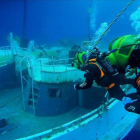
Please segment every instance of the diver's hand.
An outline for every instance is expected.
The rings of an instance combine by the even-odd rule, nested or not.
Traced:
[[[133,100],[129,97],[123,97],[122,101],[124,105],[131,103],[133,103]]]
[[[138,114],[140,114],[140,108],[139,107],[140,103],[138,99],[133,100],[129,97],[123,97],[122,101],[124,105],[124,107],[127,111],[132,112]]]
[[[84,88],[87,84],[86,82],[85,82],[81,84],[77,83],[74,85],[74,90],[79,90]]]
[[[79,84],[77,83],[75,84],[74,85],[74,90],[78,90]]]
[[[130,104],[135,102],[139,100],[137,99],[133,100],[129,97],[123,97],[122,101],[124,105]]]
[[[78,86],[82,88],[84,87],[88,84],[85,82],[81,84]]]

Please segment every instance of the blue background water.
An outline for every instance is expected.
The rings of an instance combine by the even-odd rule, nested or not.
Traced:
[[[61,39],[78,41],[87,40],[88,38],[88,8],[92,7],[92,0],[33,0],[28,0],[27,4],[26,13],[27,17],[26,18],[26,38],[30,40],[32,39],[35,40],[36,44],[41,44],[45,43],[49,44],[53,44],[57,43]],[[13,32],[13,34],[18,36],[22,38],[23,36],[23,0],[0,0],[0,46],[9,45],[7,38],[9,32]],[[100,0],[96,1],[94,0],[93,3],[96,3],[97,11],[95,9],[91,9],[96,11],[95,25],[95,31],[90,31],[90,36],[92,37],[97,29],[99,28],[101,23],[104,22],[110,23],[115,17],[125,6],[130,0]],[[107,48],[107,44],[113,39],[122,35],[136,33],[134,29],[131,27],[130,14],[135,11],[140,6],[140,2],[137,0],[124,12],[114,24],[106,35],[100,43],[104,43],[103,47]],[[124,140],[135,139],[139,140],[140,121],[139,121],[129,135]]]
[[[28,0],[27,4],[26,13],[27,17],[26,18],[26,38],[30,40],[34,39],[37,44],[50,43],[56,43],[59,39],[80,40],[84,40],[88,38],[88,8],[92,7],[92,0],[58,0],[60,1],[54,0]],[[6,37],[10,31],[16,35],[22,38],[23,32],[23,0],[0,0],[0,20],[1,18],[0,27],[0,46],[7,43]],[[99,28],[101,23],[105,22],[110,23],[115,17],[125,6],[129,1],[129,0],[122,1],[120,0],[109,1],[101,0],[96,1],[94,0],[93,3],[96,3],[97,6],[95,26],[95,31],[90,31],[90,36],[92,37],[97,29]],[[134,29],[131,27],[131,23],[129,19],[130,14],[138,8],[138,1],[134,2],[116,22],[111,28],[107,35],[105,36],[103,41],[111,41],[111,39],[115,38],[122,35],[127,34],[135,33]]]

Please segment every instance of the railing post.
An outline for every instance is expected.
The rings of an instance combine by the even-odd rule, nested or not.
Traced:
[[[41,59],[40,58],[40,62],[41,72],[42,70]]]
[[[67,59],[65,59],[65,60],[66,72],[67,70]]]
[[[32,90],[31,88],[32,92],[32,96],[33,102],[33,106],[34,116],[35,114],[35,104],[34,100],[35,102],[34,93],[34,67],[36,62],[39,62],[40,64],[41,60],[42,59],[39,59],[35,61],[31,66],[31,71],[32,85]]]
[[[104,97],[105,98],[106,98],[107,103],[109,100],[109,95],[108,91],[107,91]]]
[[[53,57],[52,55],[53,67],[53,72],[55,72],[54,64]]]
[[[27,56],[23,57],[20,61],[20,71],[21,83],[22,96],[23,102],[23,107],[25,111],[25,101],[23,89],[23,81],[22,77],[23,79],[22,70],[22,65],[21,64],[22,62],[26,57]]]
[[[32,79],[32,96],[33,102],[33,106],[34,116],[35,114],[35,103],[34,100],[35,102],[34,97],[34,77],[33,79],[34,75],[34,71],[33,68],[34,66],[31,67]]]

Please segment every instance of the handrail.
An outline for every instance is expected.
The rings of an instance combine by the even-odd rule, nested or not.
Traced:
[[[1,61],[0,64],[4,64],[3,63],[5,64],[10,61],[8,60],[4,61]]]
[[[9,46],[3,46],[1,47],[0,48],[0,55],[5,57],[6,61],[1,61],[0,63],[4,63],[9,62],[11,58],[10,55],[11,47]],[[11,55],[12,57],[12,53],[11,51]]]
[[[35,104],[34,99],[35,101],[34,94],[34,71],[32,66],[31,70],[32,76],[32,82],[31,80],[32,84],[32,90],[31,88],[32,92],[33,104],[33,111],[35,116]]]
[[[30,52],[29,54],[30,50],[27,48],[14,48],[14,54],[16,55],[20,54],[24,56],[23,57],[27,55],[31,56]],[[24,51],[25,51],[25,52],[24,53]]]
[[[68,62],[66,61],[73,60],[73,58],[57,59],[53,59],[45,58],[41,58],[36,60],[35,60],[33,64],[32,66],[31,64],[32,69],[34,69],[34,66],[35,68],[37,62],[39,62],[39,66],[37,67],[40,67],[41,71],[43,66],[45,67],[50,66],[54,67],[53,68],[53,72],[57,72],[55,70],[55,67],[61,66],[58,64],[64,64],[65,68],[66,67],[65,71],[62,72],[64,72],[68,70],[67,67],[72,65],[70,63],[66,63]],[[64,61],[64,63],[60,63],[56,64],[55,63]],[[47,65],[42,62],[45,62],[46,61],[48,65]]]
[[[22,95],[23,103],[23,107],[25,111],[25,101],[24,97],[23,84],[23,78],[27,83],[27,79],[26,81],[22,74],[22,63],[24,59],[30,58],[30,59],[32,58],[28,56],[24,56],[20,61],[19,66],[20,64],[20,70],[21,84]]]

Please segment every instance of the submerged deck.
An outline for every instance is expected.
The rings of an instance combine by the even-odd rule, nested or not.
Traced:
[[[0,129],[0,139],[7,140],[13,140],[22,138],[46,131],[53,128],[58,127],[78,118],[92,111],[91,109],[87,109],[82,107],[77,107],[67,112],[60,115],[48,117],[38,117],[28,113],[23,110],[22,102],[21,89],[20,87],[15,87],[17,88],[6,89],[0,92],[0,99],[1,97],[0,106],[0,110],[1,108],[0,114],[1,118],[5,118],[7,122],[8,125],[3,129]],[[81,132],[80,129],[84,129],[85,127],[85,133],[87,130],[89,124],[92,129],[87,133],[91,132],[92,133],[88,135],[92,137],[93,131],[99,131],[97,130],[99,129],[96,130],[96,123],[102,125],[103,128],[100,130],[106,129],[104,128],[108,127],[108,133],[105,134],[107,135],[103,135],[103,139],[108,139],[108,134],[112,132],[109,131],[116,125],[115,130],[118,125],[118,123],[121,128],[125,125],[125,129],[121,130],[119,127],[117,130],[116,138],[117,136],[121,137],[122,135],[121,134],[124,130],[123,135],[127,134],[126,130],[127,131],[129,131],[132,127],[137,119],[140,118],[135,114],[125,112],[121,103],[115,100],[108,108],[111,111],[109,112],[104,111],[106,112],[100,117],[99,118],[97,114],[86,120],[87,124],[85,126],[83,121],[83,127],[77,126],[75,126],[75,128],[80,127],[77,131],[71,132],[69,134],[78,132],[77,133],[78,136],[81,136]],[[119,113],[117,117],[115,117],[115,112],[113,111],[114,109],[117,111],[118,109],[119,107]],[[128,117],[132,117],[131,121],[128,121],[131,119]],[[110,117],[114,119],[111,120],[109,119]],[[114,128],[113,130],[112,129],[113,133],[115,132]],[[129,118],[127,119],[127,123],[125,118]],[[120,104],[115,104],[118,102]],[[103,119],[108,119],[104,122],[105,120]],[[122,125],[121,124],[121,120],[122,122],[123,120]],[[115,108],[111,108],[114,106]],[[126,128],[127,126],[128,128],[127,130]],[[112,122],[115,121],[115,123]],[[65,130],[64,133],[65,135]],[[60,134],[62,133],[57,133]]]
[[[45,131],[61,125],[66,123],[79,117],[91,111],[90,109],[86,109],[81,107],[77,107],[72,110],[65,113],[64,114],[51,117],[38,117],[28,113],[23,110],[22,101],[21,88],[19,87],[18,87],[11,89],[7,89],[0,92],[0,100],[1,98],[0,105],[0,110],[1,108],[0,114],[1,118],[5,118],[7,122],[8,125],[9,123],[9,131],[4,131],[6,130],[0,131],[0,139],[5,139],[13,140],[19,138],[24,137]]]
[[[93,109],[88,109],[78,106],[60,115],[48,117],[38,117],[28,113],[23,110],[21,88],[20,86],[14,88],[2,90],[0,93],[0,110],[1,108],[0,114],[1,118],[5,118],[7,122],[7,126],[1,129],[0,130],[0,139],[7,140],[13,140],[33,135],[49,130],[49,129],[54,129],[54,130],[51,134],[43,136],[42,137],[46,137],[46,139],[50,139],[55,134],[58,129],[55,130],[56,127],[63,125],[71,121],[75,121],[75,127],[79,129],[73,131],[74,128],[73,123],[70,123],[70,128],[67,132],[72,129],[72,133],[76,136],[81,136],[81,132],[83,132],[83,140],[87,139],[96,138],[100,138],[100,135],[104,135],[106,133],[110,130],[126,117],[128,113],[124,109],[122,103],[115,100],[115,103],[109,108],[105,108],[108,110],[102,111],[102,110],[97,111],[94,115],[90,113]],[[81,77],[81,73],[68,65],[66,60],[65,66],[59,64],[54,67],[54,64],[48,65],[47,59],[43,60],[44,59],[38,60],[36,64],[27,66],[29,75],[34,81],[48,83],[56,83],[67,82],[71,81],[74,82],[78,81],[82,81]],[[96,93],[98,94],[94,93],[94,98],[93,102],[96,104],[95,110],[99,104],[100,107],[102,101],[101,98],[98,101],[97,98],[99,95],[101,96],[101,92]],[[17,57],[16,61],[20,62],[20,61],[23,56],[18,57],[18,53],[16,52]],[[83,121],[79,126],[76,121],[74,119],[78,119]],[[62,137],[66,140],[64,134],[67,129],[62,133]],[[102,114],[100,118],[98,113],[101,111]],[[87,91],[86,97],[88,93],[92,93],[94,92]],[[118,112],[114,112],[114,107],[115,109]],[[36,138],[42,139],[41,136]],[[79,118],[86,114],[83,118]],[[133,119],[137,120],[137,116]],[[98,127],[102,126],[102,129],[98,128]],[[130,125],[135,122],[132,121]],[[86,100],[90,100],[87,97]],[[118,113],[117,117],[115,113]],[[61,133],[58,131],[58,135]],[[88,97],[91,98],[90,94]],[[100,133],[101,130],[103,134]],[[61,138],[57,139],[62,140]],[[88,119],[85,117],[89,117]],[[77,131],[79,132],[77,135]],[[32,64],[32,62],[29,63]],[[85,120],[82,119],[85,118]],[[71,139],[73,138],[68,138]]]

